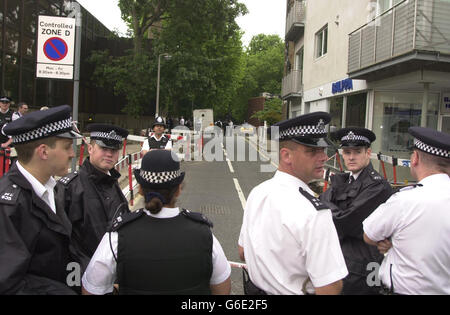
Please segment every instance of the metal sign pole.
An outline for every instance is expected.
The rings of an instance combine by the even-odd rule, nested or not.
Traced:
[[[81,8],[79,4],[75,2],[70,2],[70,8],[72,11],[68,17],[75,15],[76,19],[76,34],[75,51],[74,70],[73,103],[73,121],[78,122],[79,89],[80,71],[81,42],[82,32],[82,17]],[[76,166],[77,158],[76,159],[77,151],[77,142],[76,138],[73,142],[73,148],[75,153],[75,157],[72,160],[71,170],[72,172],[76,170]]]

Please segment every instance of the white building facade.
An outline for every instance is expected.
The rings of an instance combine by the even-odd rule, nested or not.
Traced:
[[[410,126],[424,126],[450,133],[450,0],[287,0],[285,76],[283,80],[282,96],[287,108],[289,118],[315,111],[326,111],[332,115],[331,129],[353,126],[367,127],[376,134],[377,140],[372,147],[373,151],[408,160],[409,154],[406,148],[412,140],[407,131]],[[398,178],[409,178],[409,170],[401,167]]]

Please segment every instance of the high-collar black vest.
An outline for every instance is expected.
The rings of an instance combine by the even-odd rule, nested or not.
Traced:
[[[1,130],[5,124],[10,123],[12,120],[12,116],[13,112],[10,110],[8,110],[8,112],[4,114],[5,113],[0,112],[0,132]],[[1,132],[0,133],[0,143],[3,143],[8,141],[10,139],[6,136]]]
[[[157,140],[153,137],[152,136],[148,137],[149,147],[149,149],[165,149],[166,146],[169,140],[168,136],[166,135],[164,136],[162,136],[159,141]]]
[[[212,273],[212,250],[213,244],[212,233],[208,225],[193,221],[181,215],[171,218],[159,219],[144,215],[138,219],[125,225],[118,230],[118,241],[117,272],[119,287],[119,294],[149,294],[204,295],[211,294],[209,284]]]

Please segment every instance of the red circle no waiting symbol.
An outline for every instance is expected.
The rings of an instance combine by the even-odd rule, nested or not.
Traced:
[[[67,44],[62,38],[56,37],[52,37],[47,40],[44,44],[43,48],[45,56],[49,59],[53,61],[59,61],[65,58],[68,52],[68,48]]]

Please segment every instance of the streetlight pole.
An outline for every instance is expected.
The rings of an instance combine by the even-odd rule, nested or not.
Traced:
[[[163,53],[158,55],[158,61],[157,80],[157,89],[156,102],[156,106],[155,117],[158,117],[159,115],[159,99],[160,81],[160,70],[161,56],[163,56],[167,59],[169,59],[172,57],[167,53]]]

